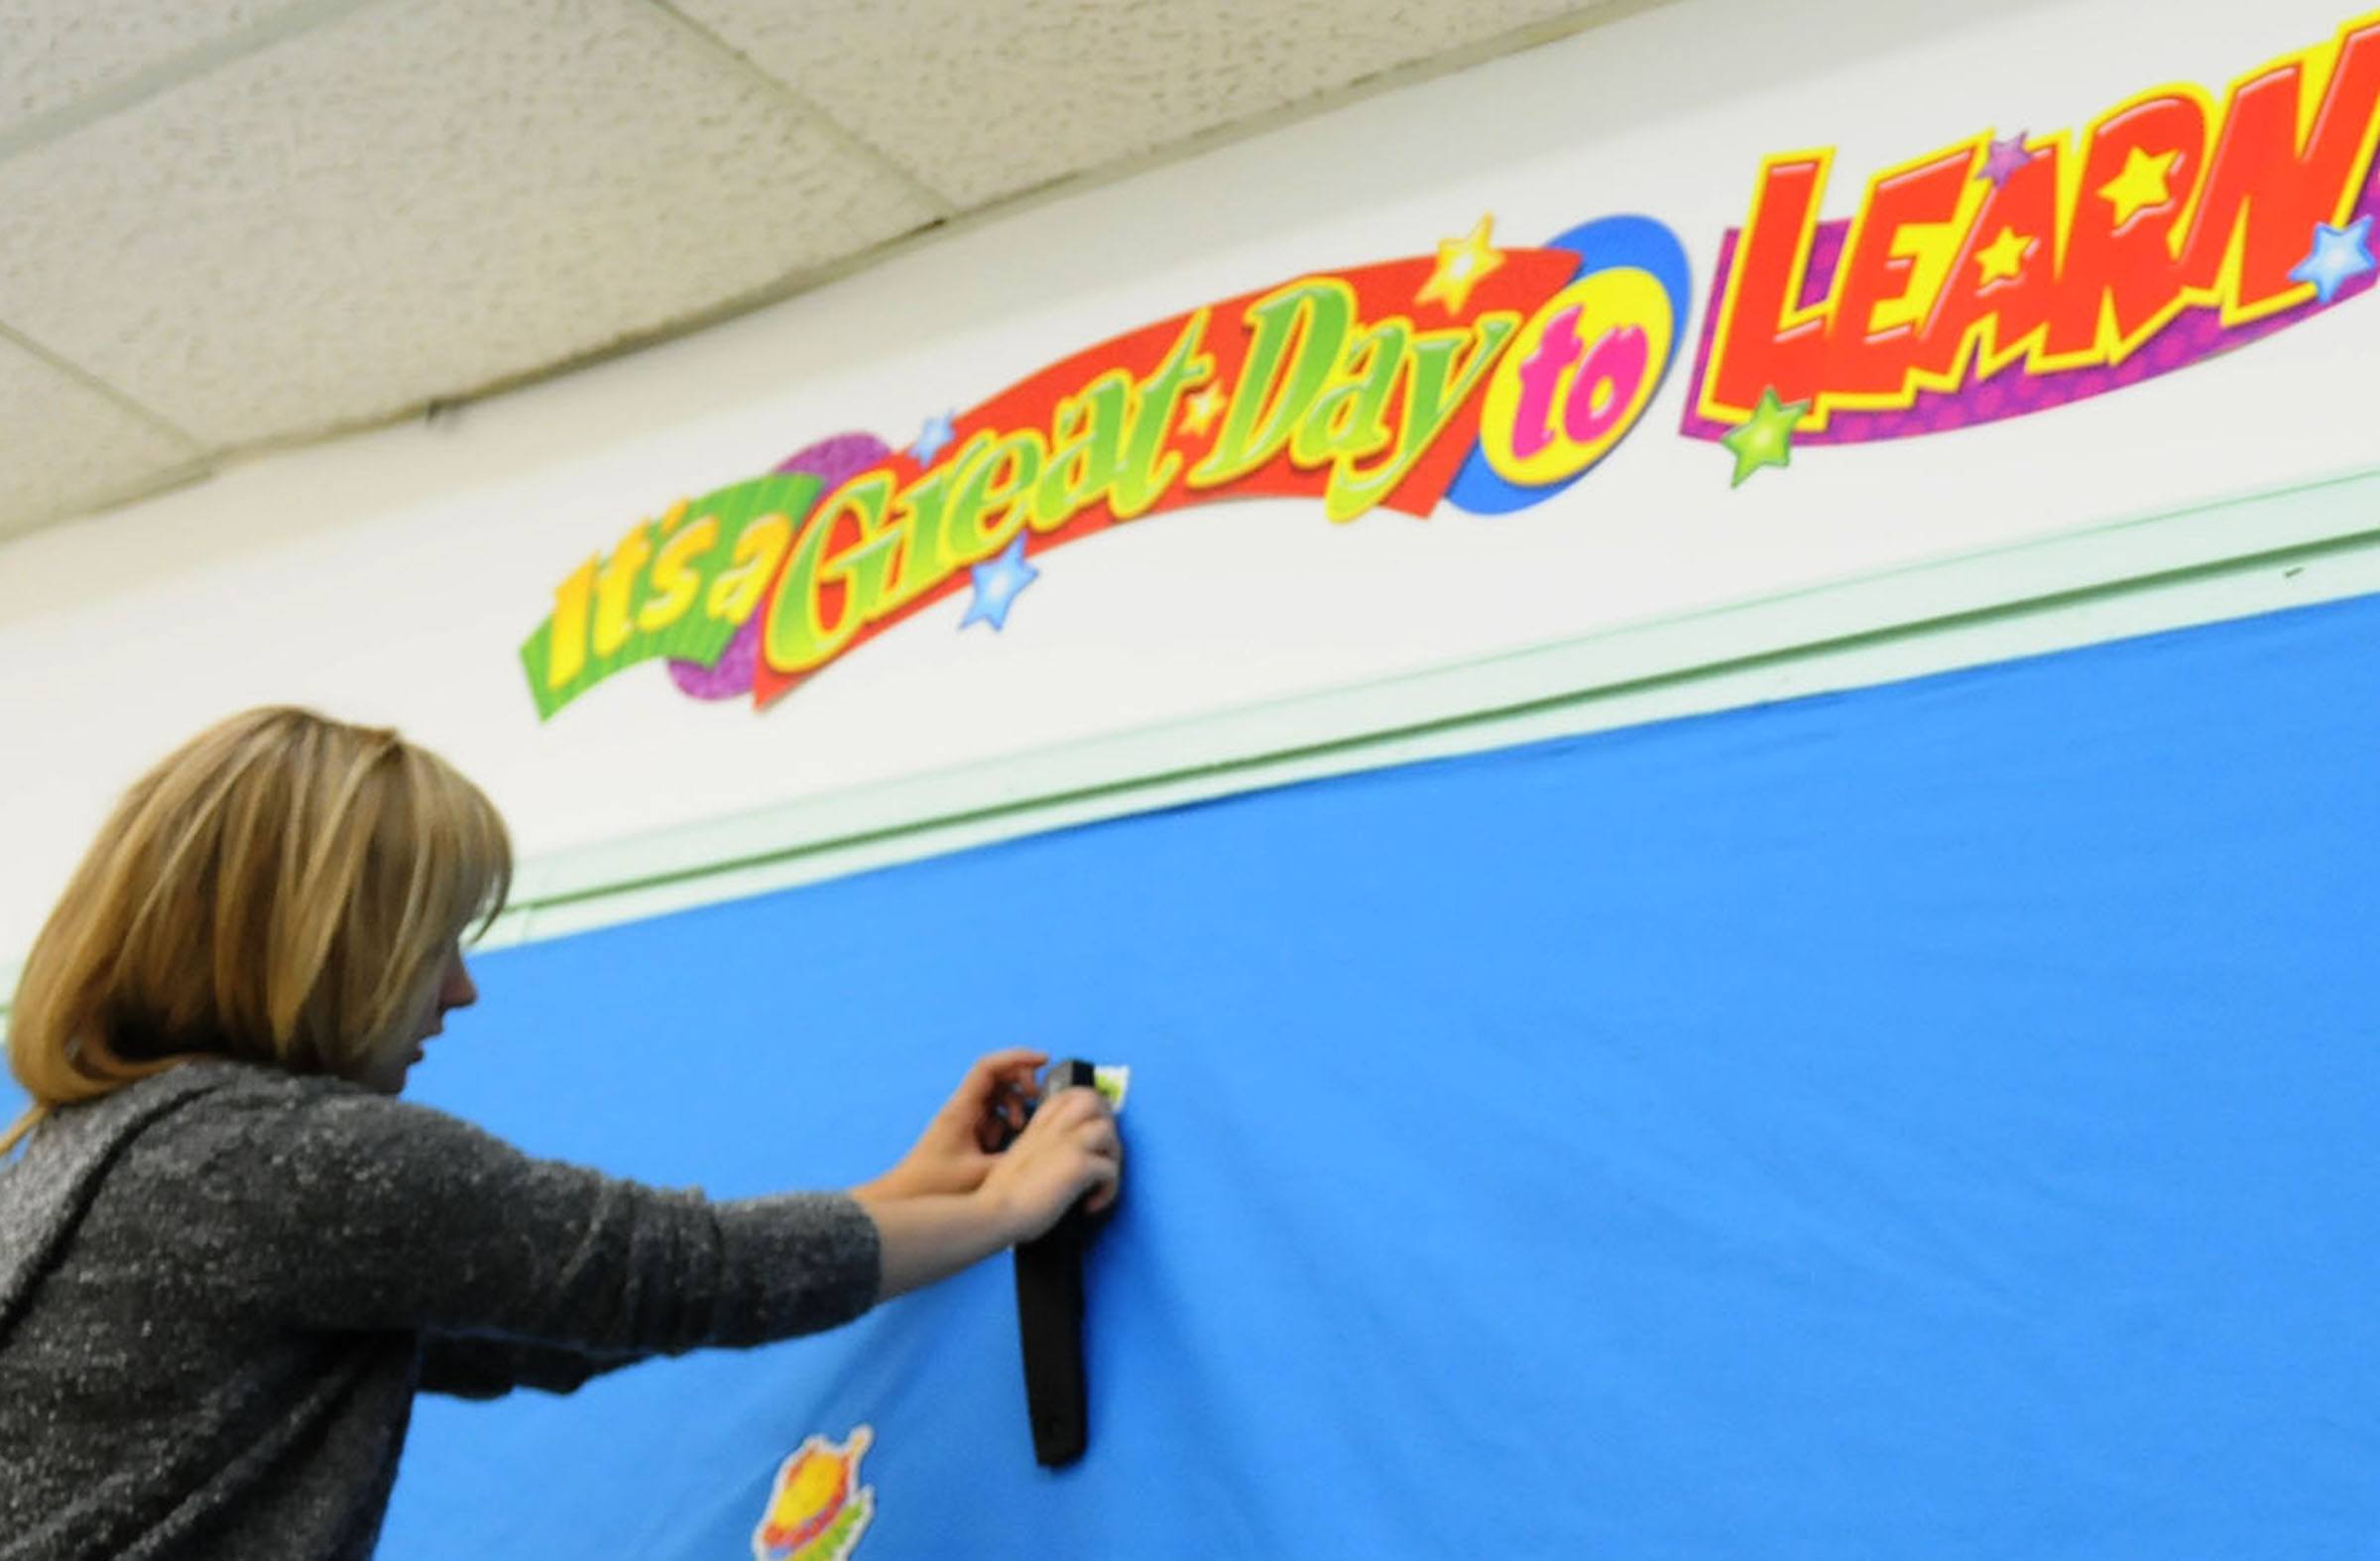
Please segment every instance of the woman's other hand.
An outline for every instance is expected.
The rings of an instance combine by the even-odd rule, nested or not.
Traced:
[[[966,1195],[981,1187],[997,1159],[996,1151],[1021,1129],[1037,1096],[1036,1071],[1048,1060],[1045,1053],[1026,1048],[1011,1048],[979,1058],[901,1161],[864,1190],[881,1198],[904,1198],[935,1194]]]
[[[1029,1241],[1047,1232],[1077,1201],[1087,1196],[1086,1210],[1099,1214],[1114,1204],[1121,1188],[1121,1140],[1113,1110],[1097,1089],[1078,1087],[1062,1090],[1041,1104],[1021,1134],[994,1162],[978,1194],[995,1208],[1012,1242]]]

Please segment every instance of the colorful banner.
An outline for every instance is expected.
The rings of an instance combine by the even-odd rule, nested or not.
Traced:
[[[1299,277],[1163,319],[1056,361],[968,411],[932,417],[904,450],[858,432],[812,444],[774,471],[674,506],[568,574],[521,657],[541,718],[628,666],[658,659],[689,697],[774,703],[853,650],[962,590],[973,594],[959,626],[999,630],[1050,550],[1116,527],[1229,498],[1298,498],[1345,524],[1383,508],[1425,518],[1444,504],[1487,516],[1537,505],[1585,476],[1642,421],[1689,330],[1690,262],[1672,229],[1641,215],[1590,221],[1538,247],[1497,247],[1489,218],[1426,256]],[[1873,174],[1850,217],[1822,217],[1838,154],[1830,147],[1763,158],[1743,224],[1721,235],[1680,433],[1726,447],[1733,485],[1790,462],[1794,445],[1857,444],[1986,423],[2107,393],[2209,359],[2337,307],[2374,287],[2371,229],[2380,210],[2380,14],[2240,76],[2220,101],[2195,85],[2164,85],[2114,103],[2075,133],[1978,132]]]
[[[1533,505],[1581,478],[1639,423],[1679,350],[1690,287],[1684,250],[1670,230],[1639,216],[1591,222],[1540,248],[1496,248],[1489,217],[1436,255],[1308,276],[1160,320],[1058,361],[967,412],[934,417],[902,451],[853,433],[806,448],[776,472],[726,487],[632,527],[607,556],[586,558],[555,590],[553,610],[521,651],[541,718],[628,666],[666,658],[685,693],[772,703],[854,648],[964,588],[976,592],[965,621],[1003,628],[1012,601],[1038,573],[1025,560],[1119,525],[1227,498],[1315,499],[1329,520],[1347,524],[1382,507],[1425,518],[1444,501],[1484,514]]]

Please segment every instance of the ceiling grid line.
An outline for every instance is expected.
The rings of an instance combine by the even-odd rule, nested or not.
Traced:
[[[0,339],[107,401],[160,432],[187,446],[194,457],[204,464],[216,453],[210,444],[135,398],[5,321],[0,321]]]
[[[799,116],[848,151],[881,168],[916,199],[934,210],[939,220],[947,221],[967,209],[957,200],[930,185],[851,126],[833,115],[783,78],[768,70],[706,25],[689,16],[670,0],[644,0],[648,6],[732,64],[765,84]]]
[[[169,91],[310,31],[378,5],[389,0],[298,0],[298,4],[282,9],[240,30],[177,54],[156,64],[0,131],[0,163],[138,106]]]

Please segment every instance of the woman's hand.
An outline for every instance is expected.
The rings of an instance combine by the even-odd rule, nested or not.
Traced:
[[[997,1157],[994,1151],[1024,1124],[1027,1109],[1037,1097],[1036,1070],[1048,1060],[1045,1053],[1025,1048],[1012,1048],[980,1057],[905,1156],[892,1169],[863,1189],[883,1200],[937,1194],[963,1195],[975,1192],[984,1182]]]
[[[977,1194],[993,1207],[1011,1242],[1029,1241],[1045,1233],[1087,1193],[1086,1210],[1098,1214],[1113,1205],[1121,1189],[1121,1141],[1114,1114],[1106,1099],[1095,1089],[1078,1087],[1062,1090],[1041,1104],[1020,1136],[996,1159]]]

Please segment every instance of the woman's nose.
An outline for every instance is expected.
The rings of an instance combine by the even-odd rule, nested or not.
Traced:
[[[478,995],[476,986],[464,961],[458,954],[450,962],[439,996],[440,1005],[444,1009],[466,1008],[475,1004]]]

